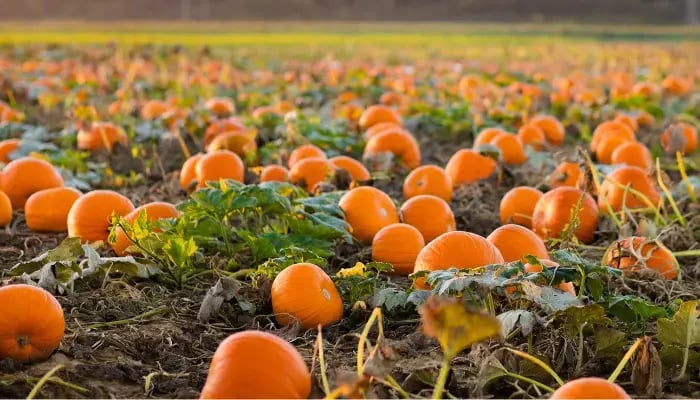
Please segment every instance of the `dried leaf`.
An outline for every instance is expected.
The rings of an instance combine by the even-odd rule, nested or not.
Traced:
[[[498,315],[497,318],[501,325],[501,336],[505,338],[506,337],[517,328],[520,328],[521,334],[524,336],[528,336],[533,330],[536,323],[535,315],[531,312],[526,310],[509,310]]]
[[[212,315],[218,313],[223,303],[232,299],[239,293],[242,286],[240,282],[226,278],[222,278],[217,281],[215,285],[208,290],[203,300],[198,313],[198,320],[203,323],[207,322]]]
[[[632,367],[632,381],[636,393],[641,396],[648,396],[656,398],[660,397],[663,388],[662,369],[661,359],[650,337],[644,337],[640,346],[635,353],[631,361]]]

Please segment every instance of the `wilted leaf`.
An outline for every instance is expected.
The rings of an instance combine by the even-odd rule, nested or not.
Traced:
[[[570,338],[574,338],[578,336],[582,329],[587,328],[585,327],[592,329],[597,326],[611,326],[612,322],[609,318],[605,316],[605,311],[603,307],[597,304],[587,305],[588,306],[571,307],[562,311],[557,314],[557,318],[563,321],[565,331]]]
[[[523,297],[539,305],[546,313],[553,313],[559,311],[578,307],[583,303],[575,296],[569,293],[547,286],[540,286],[528,281],[521,281],[520,287]]]
[[[650,337],[644,337],[639,347],[635,353],[631,361],[632,369],[632,381],[636,393],[641,396],[649,396],[655,398],[660,397],[663,388],[662,369],[661,360],[657,351]]]
[[[222,278],[217,281],[215,285],[208,290],[203,300],[198,313],[198,320],[203,323],[208,321],[212,314],[218,313],[223,303],[232,299],[239,293],[242,286],[240,282],[226,278]]]
[[[420,308],[419,312],[421,316],[422,329],[425,336],[436,338],[440,344],[447,359],[451,359],[463,350],[475,343],[501,334],[499,320],[492,316],[476,311],[467,309],[458,299],[451,297],[443,297],[433,296]]]
[[[657,321],[658,325],[658,333],[657,338],[663,345],[673,345],[685,348],[700,344],[700,320],[698,319],[697,300],[685,301],[673,317],[673,319],[661,318]]]
[[[501,325],[501,336],[505,338],[518,327],[523,336],[528,336],[534,328],[536,321],[535,316],[532,312],[525,310],[509,310],[498,315],[497,318]]]
[[[508,376],[508,372],[498,359],[497,359],[491,354],[481,366],[477,378],[476,394],[480,397],[484,396],[485,390],[488,386],[492,382],[503,377]]]
[[[626,344],[626,334],[623,332],[612,328],[604,327],[598,327],[594,330],[595,350],[595,355],[599,358],[619,358],[620,354],[622,354],[624,345]]]
[[[372,307],[384,307],[389,312],[403,308],[407,305],[409,296],[405,291],[395,288],[388,287],[377,291],[370,301]]]

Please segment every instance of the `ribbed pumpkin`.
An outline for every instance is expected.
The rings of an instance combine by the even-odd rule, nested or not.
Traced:
[[[180,188],[188,192],[192,192],[194,190],[195,184],[197,180],[197,175],[196,168],[197,164],[201,159],[205,155],[201,153],[197,153],[189,157],[183,164],[180,171],[179,178]]]
[[[527,186],[520,186],[512,189],[505,194],[500,203],[499,210],[500,220],[502,224],[512,223],[524,226],[528,228],[532,228],[532,217],[536,205],[543,193],[537,189]]]
[[[678,263],[672,252],[659,241],[640,237],[628,237],[612,243],[607,250],[603,258],[603,264],[611,267],[620,269],[625,272],[636,271],[646,268],[652,269],[658,271],[665,279],[675,279],[678,275],[680,268]]]
[[[403,194],[405,198],[409,199],[418,195],[433,195],[443,199],[447,202],[451,201],[453,194],[452,182],[445,171],[440,167],[433,165],[425,165],[417,168],[410,172],[405,179],[403,185]]]
[[[82,242],[106,241],[108,237],[111,220],[112,215],[124,216],[134,210],[134,206],[130,200],[122,195],[116,192],[108,190],[96,190],[85,194],[75,201],[68,214],[67,221],[68,237],[80,237]]]
[[[446,165],[445,170],[452,183],[456,187],[477,182],[477,181],[488,178],[496,172],[497,165],[496,161],[489,157],[480,154],[470,149],[461,149],[452,156]]]
[[[0,227],[4,227],[10,224],[12,219],[12,215],[13,211],[11,202],[9,198],[4,192],[0,190]]]
[[[47,291],[39,287],[22,284],[0,287],[0,360],[8,358],[23,363],[47,359],[59,345],[64,335],[65,324],[63,310],[58,301]]]
[[[64,187],[56,187],[58,188],[45,189],[31,195],[28,199],[25,205],[25,217],[27,225],[31,231],[59,232],[67,231],[67,219],[69,212],[73,205],[83,194],[74,188]]]
[[[300,353],[288,342],[268,332],[250,330],[233,334],[223,341],[218,347],[211,362],[207,379],[200,396],[201,399],[253,399],[257,398],[302,399],[308,398],[311,392],[311,375]]]
[[[122,128],[111,123],[103,122],[95,122],[88,130],[80,130],[77,135],[77,148],[83,150],[95,151],[105,149],[109,151],[118,143],[122,145],[126,145],[128,141],[127,135]]]
[[[171,218],[177,218],[179,213],[173,204],[165,202],[153,202],[140,206],[129,213],[123,218],[128,222],[133,223],[138,218],[141,213],[145,213],[148,220],[152,221],[156,221],[160,219]],[[130,253],[126,249],[133,244],[128,238],[123,230],[119,226],[116,230],[115,242],[109,242],[112,248],[118,256],[123,256]],[[153,231],[157,232],[159,231],[156,227]]]
[[[289,181],[289,173],[288,169],[281,165],[268,165],[263,168],[260,175],[260,182],[285,182]]]
[[[577,216],[579,221],[578,228],[574,234],[582,243],[590,243],[593,239],[598,223],[598,208],[596,203],[590,195],[576,188],[570,187],[558,187],[544,194],[537,203],[533,215],[533,231],[544,239],[559,238],[571,222],[572,214],[576,209],[577,205],[581,200],[581,208]]]
[[[460,269],[471,269],[493,264],[502,264],[504,260],[498,249],[484,238],[476,234],[462,231],[452,231],[438,237],[426,245],[417,256],[414,272],[444,270],[454,267]],[[423,278],[415,280],[414,285],[419,289],[430,289]]]
[[[31,157],[24,157],[19,159],[14,160],[7,164],[3,170],[2,183],[1,188],[10,199],[14,209],[19,209],[23,208],[29,196],[38,191],[51,188],[63,186],[63,179],[57,170],[49,162],[39,159]]]
[[[314,329],[320,324],[324,326],[340,320],[343,315],[343,306],[341,297],[335,285],[326,272],[316,265],[309,263],[298,263],[285,268],[273,281],[271,291],[272,305],[276,320],[282,325],[287,325],[299,322],[303,330]]]
[[[334,175],[334,169],[328,160],[324,158],[317,157],[315,158],[305,158],[295,163],[289,172],[290,182],[298,185],[302,185],[308,192],[313,192],[316,186],[320,183],[328,180]]]
[[[291,169],[298,162],[304,159],[309,158],[321,158],[326,159],[327,157],[325,153],[318,147],[314,145],[309,144],[299,146],[292,151],[288,159],[287,166]]]
[[[402,223],[395,223],[387,226],[378,231],[374,237],[372,243],[372,260],[374,261],[391,263],[394,267],[393,274],[406,276],[412,273],[414,269],[416,258],[425,245],[423,237],[419,230],[410,225]]]
[[[378,189],[367,186],[360,186],[352,189],[342,196],[339,202],[340,208],[344,211],[346,221],[351,227],[351,232],[353,236],[361,242],[367,244],[371,243],[376,233],[381,229],[388,225],[399,222],[398,214],[395,206],[390,197],[385,193]]]
[[[546,247],[542,239],[530,230],[519,225],[512,224],[508,224],[500,227],[493,231],[486,239],[495,246],[500,252],[505,262],[511,262],[519,260],[526,262],[525,255],[531,255],[541,259],[548,259],[549,257]]]
[[[240,182],[244,182],[245,167],[243,162],[238,155],[228,150],[220,150],[204,155],[197,163],[195,168],[197,179],[197,189],[205,188],[207,182],[216,181],[223,179],[231,179]]]
[[[598,206],[601,210],[606,211],[608,204],[615,212],[620,211],[624,208],[631,209],[646,208],[647,204],[641,197],[628,191],[626,192],[625,187],[629,187],[639,192],[643,195],[655,206],[661,201],[661,197],[648,173],[640,168],[633,166],[622,166],[606,176],[600,187],[598,198]]]
[[[399,211],[402,222],[413,226],[419,230],[423,236],[426,244],[442,234],[456,229],[456,224],[454,215],[448,203],[438,197],[431,195],[419,195],[411,198],[404,202]]]
[[[370,174],[366,167],[360,162],[350,157],[341,155],[329,159],[330,164],[336,169],[341,169],[346,171],[350,176],[354,182],[364,182],[370,180]]]
[[[366,143],[363,155],[363,159],[368,160],[390,153],[396,159],[395,164],[399,165],[410,170],[414,169],[420,165],[421,155],[419,146],[413,135],[404,130],[385,130],[371,137]]]

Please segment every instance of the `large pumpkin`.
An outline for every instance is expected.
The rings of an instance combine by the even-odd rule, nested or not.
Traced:
[[[48,292],[38,287],[21,284],[0,287],[0,360],[7,358],[20,362],[28,362],[46,359],[58,346],[64,335],[65,324],[63,311],[58,301]]]
[[[366,244],[371,243],[375,235],[379,230],[388,225],[399,222],[398,214],[395,206],[391,198],[385,193],[378,189],[367,186],[353,188],[340,198],[339,204],[340,208],[344,211],[346,220],[350,226],[352,235],[360,241]]]
[[[132,223],[138,218],[141,213],[145,213],[148,220],[153,222],[160,219],[171,218],[177,218],[179,213],[173,204],[165,202],[153,202],[141,206],[135,209],[125,216],[124,219],[129,222]],[[126,235],[122,228],[118,227],[116,230],[116,236],[114,242],[109,242],[117,255],[122,256],[128,254],[127,249],[132,243]]]
[[[290,343],[270,333],[259,331],[245,331],[231,335],[219,345],[210,364],[208,377],[200,395],[200,399],[246,399],[261,398],[300,399],[309,397],[311,390],[311,379],[309,371],[301,355]]]
[[[51,188],[63,186],[63,179],[57,170],[49,162],[39,159],[31,157],[25,157],[14,160],[7,164],[3,170],[2,183],[1,189],[5,192],[10,199],[14,209],[19,209],[23,208],[29,196],[38,191]]]
[[[83,194],[74,188],[64,187],[56,187],[58,188],[45,189],[31,195],[28,199],[25,205],[25,217],[27,225],[32,231],[59,232],[67,231],[67,219],[69,212],[73,205]]]
[[[324,326],[342,319],[343,313],[343,307],[342,300],[332,280],[320,267],[310,263],[298,263],[285,268],[275,279],[272,284],[271,293],[273,311],[278,322],[282,325],[288,325],[298,321],[303,329],[312,329],[320,325]]]
[[[600,187],[598,198],[598,206],[601,210],[606,211],[609,205],[614,212],[622,211],[623,208],[632,209],[646,208],[648,206],[642,197],[632,193],[624,188],[628,187],[640,193],[644,196],[656,207],[661,200],[661,197],[655,186],[654,181],[649,177],[647,172],[638,167],[626,165],[617,169],[606,176]]]
[[[487,238],[501,253],[505,262],[510,262],[520,260],[525,262],[525,255],[531,255],[539,259],[548,259],[549,257],[546,247],[542,239],[530,230],[519,225],[512,224],[508,224],[498,228],[491,233]]]
[[[418,253],[422,250],[425,245],[423,236],[418,229],[410,225],[402,223],[395,223],[387,226],[381,229],[374,237],[372,244],[372,261],[385,262],[393,264],[393,273],[397,275],[408,275],[413,272]]]
[[[80,237],[83,242],[106,241],[109,235],[109,231],[112,215],[124,216],[134,210],[134,206],[130,200],[122,195],[116,192],[108,190],[95,190],[84,195],[75,201],[68,214],[67,221],[68,237]]]
[[[612,267],[620,269],[626,273],[641,270],[646,268],[654,270],[660,273],[665,279],[675,279],[678,275],[680,267],[673,253],[658,240],[653,240],[642,237],[627,237],[611,244],[607,250],[603,258],[603,264]]]
[[[200,189],[205,187],[208,181],[217,181],[221,179],[231,179],[240,182],[244,182],[245,171],[245,167],[243,162],[237,154],[228,150],[220,150],[207,154],[201,157],[195,166],[197,181],[197,188]]]
[[[436,196],[430,195],[417,195],[404,202],[399,211],[402,222],[413,226],[419,230],[423,236],[426,243],[428,243],[437,237],[442,234],[456,229],[456,224],[454,215],[448,203],[444,200]]]
[[[574,187],[561,186],[545,193],[536,204],[533,214],[533,230],[543,239],[560,238],[562,233],[569,227],[572,220],[572,214],[576,215],[578,219],[578,227],[574,234],[582,243],[590,243],[593,239],[598,223],[598,208],[596,203],[590,195]],[[577,215],[574,213],[580,201],[581,207]]]

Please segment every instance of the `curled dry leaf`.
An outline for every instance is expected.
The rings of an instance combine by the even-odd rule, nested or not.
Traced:
[[[635,353],[632,359],[632,381],[636,393],[641,396],[647,396],[659,398],[662,392],[663,387],[661,359],[650,337],[646,336],[642,340],[641,344]]]

